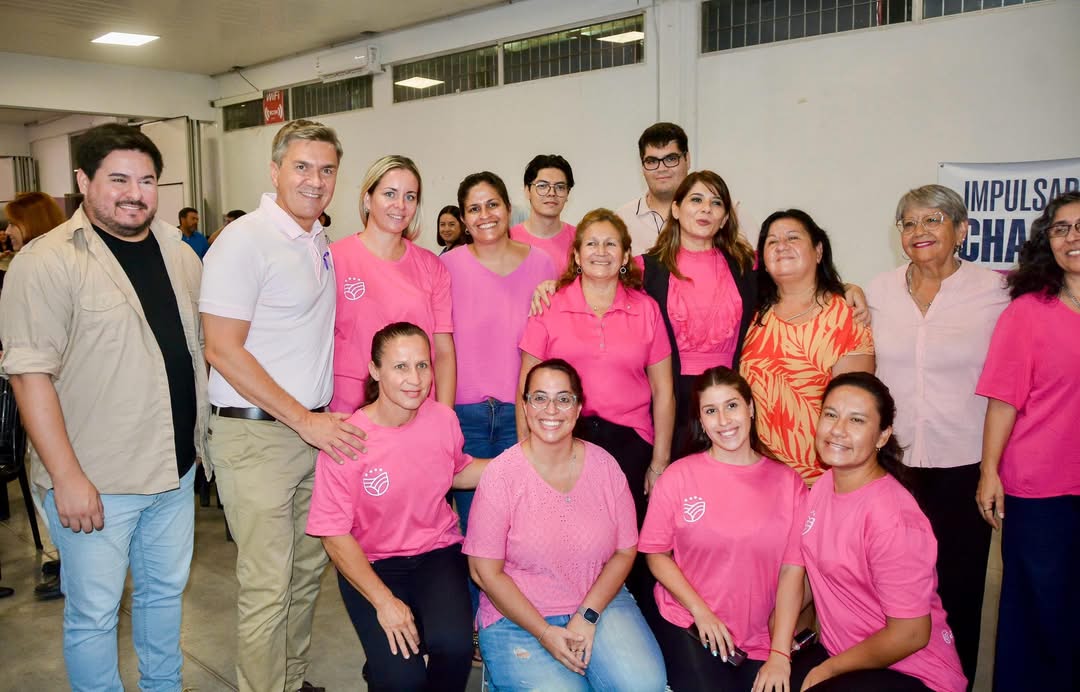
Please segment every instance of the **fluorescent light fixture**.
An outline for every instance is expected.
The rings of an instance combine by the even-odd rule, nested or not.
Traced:
[[[643,40],[645,36],[643,32],[639,31],[630,31],[622,33],[599,38],[596,40],[607,42],[622,44]]]
[[[423,89],[444,83],[443,81],[431,79],[424,77],[413,77],[411,78],[395,82],[396,85],[410,88]]]
[[[110,32],[92,40],[92,43],[96,43],[129,46],[140,46],[158,39],[160,36],[136,34],[117,32]]]

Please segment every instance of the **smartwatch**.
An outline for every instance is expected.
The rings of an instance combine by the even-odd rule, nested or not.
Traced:
[[[596,611],[582,605],[577,612],[589,623],[595,625],[601,615]]]

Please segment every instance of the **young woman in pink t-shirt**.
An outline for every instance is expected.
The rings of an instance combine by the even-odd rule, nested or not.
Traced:
[[[703,451],[683,458],[669,467],[654,488],[638,544],[658,582],[654,592],[660,617],[653,626],[667,665],[669,686],[677,692],[710,690],[746,692],[770,651],[769,618],[774,608],[777,582],[792,521],[807,491],[799,475],[787,466],[762,455],[754,426],[755,409],[749,385],[733,370],[719,365],[697,376],[690,400],[698,415],[692,423],[692,444]],[[727,661],[735,646],[745,652],[748,659],[737,666]]]
[[[574,185],[573,171],[568,161],[559,154],[536,155],[526,167],[523,180],[526,194],[530,203],[530,215],[526,220],[510,229],[510,238],[538,248],[550,256],[559,274],[566,270],[576,228],[572,225],[561,220],[561,214],[568,200],[568,196]]]
[[[754,692],[780,691],[790,680],[803,680],[802,689],[841,692],[964,692],[967,684],[937,590],[936,541],[929,523],[913,497],[896,477],[903,472],[902,450],[892,431],[896,406],[887,388],[872,373],[855,372],[838,375],[826,387],[816,434],[817,453],[830,468],[810,490],[791,530],[777,591],[775,617],[769,656],[754,685]],[[819,622],[821,642],[790,656],[792,632],[804,598],[804,577],[808,577]]]
[[[368,431],[369,453],[346,464],[338,464],[322,452],[319,456],[306,533],[320,537],[337,570],[343,600],[364,649],[369,690],[465,690],[471,667],[471,608],[466,582],[468,575],[456,518],[445,497],[450,488],[474,488],[488,460],[474,459],[463,452],[463,438],[453,410],[428,398],[433,378],[428,337],[422,329],[410,323],[393,323],[377,331],[372,341],[366,404],[348,420]]]
[[[372,335],[391,322],[408,321],[421,327],[433,344],[434,385],[431,396],[448,406],[453,406],[456,384],[456,369],[449,274],[434,254],[412,242],[419,230],[420,219],[421,179],[415,164],[408,157],[393,155],[380,158],[368,169],[361,186],[360,216],[364,226],[362,231],[335,242],[330,246],[337,284],[337,295],[334,337],[334,391],[330,410],[352,414],[363,402]]]
[[[665,688],[664,663],[658,646],[634,600],[623,586],[636,554],[637,528],[633,503],[627,483],[614,459],[600,448],[572,436],[586,397],[578,374],[567,361],[556,359],[542,362],[527,372],[521,401],[530,435],[492,461],[477,488],[464,549],[469,556],[471,573],[484,592],[478,617],[480,645],[493,690],[625,690],[659,692]]]

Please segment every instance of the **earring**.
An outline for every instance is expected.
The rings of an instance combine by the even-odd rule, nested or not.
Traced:
[[[576,272],[577,274],[581,274],[582,273],[582,269],[580,265],[579,264],[576,268]]]
[[[626,274],[628,270],[626,265],[622,265],[624,266],[621,266],[619,272],[622,276]]]

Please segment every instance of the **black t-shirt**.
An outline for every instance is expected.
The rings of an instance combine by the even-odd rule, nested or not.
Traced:
[[[131,242],[118,239],[95,226],[95,230],[108,247],[126,273],[140,301],[148,323],[156,339],[163,357],[169,387],[177,465],[181,477],[191,468],[195,460],[196,388],[193,361],[187,345],[177,302],[159,246],[152,232],[143,241]]]

